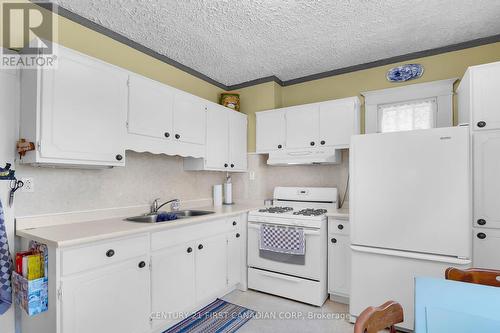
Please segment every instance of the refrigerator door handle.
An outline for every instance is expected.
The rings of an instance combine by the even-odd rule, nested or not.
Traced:
[[[471,260],[467,258],[462,258],[440,255],[419,253],[415,252],[410,252],[397,250],[387,249],[368,247],[355,245],[351,245],[351,249],[354,251],[368,253],[399,257],[430,261],[441,262],[458,265],[471,265]]]

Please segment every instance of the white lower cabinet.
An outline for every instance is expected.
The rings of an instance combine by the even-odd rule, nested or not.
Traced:
[[[473,267],[500,270],[500,257],[498,254],[498,249],[500,249],[500,229],[474,228],[473,243]]]
[[[62,281],[61,317],[62,319],[61,332],[82,333],[94,332],[119,333],[126,332],[135,333],[148,332],[150,328],[149,316],[150,312],[150,272],[147,262],[147,258],[145,256],[128,260],[120,264],[71,277]]]
[[[342,220],[335,220],[329,219],[329,235],[328,258],[328,290],[330,295],[343,297],[345,301],[349,297],[350,291],[350,281],[351,255],[349,229],[348,221]]]
[[[31,318],[21,311],[19,325],[21,333],[144,333],[161,332],[182,319],[191,312],[199,309],[236,288],[246,289],[245,233],[240,234],[240,230],[246,230],[246,213],[169,229],[59,248],[48,243],[49,263],[48,290],[49,310]],[[28,243],[29,239],[22,239],[21,244]]]
[[[151,280],[153,293],[152,294],[152,313],[155,314],[153,322],[154,327],[160,326],[164,321],[175,320],[178,312],[188,309],[195,299],[195,256],[193,244],[189,243],[185,243],[152,254],[152,271]]]

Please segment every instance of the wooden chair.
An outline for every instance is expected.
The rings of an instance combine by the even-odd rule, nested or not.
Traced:
[[[484,285],[498,287],[500,287],[500,270],[494,270],[477,268],[473,268],[462,270],[455,268],[451,267],[446,269],[445,273],[445,277],[447,280],[451,280]]]
[[[377,307],[369,307],[362,312],[357,319],[354,328],[354,333],[376,333],[389,327],[391,333],[395,333],[396,331],[394,325],[404,321],[403,310],[402,306],[398,303],[394,301],[389,301]]]

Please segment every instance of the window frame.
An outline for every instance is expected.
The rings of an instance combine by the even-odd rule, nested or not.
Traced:
[[[383,114],[380,108],[387,105],[393,105],[415,104],[419,102],[425,102],[429,101],[429,102],[433,103],[432,112],[432,123],[430,128],[434,128],[437,127],[437,97],[431,97],[429,98],[421,98],[412,100],[408,100],[395,102],[381,104],[377,104],[377,133],[389,133],[387,132],[382,132],[382,120]],[[405,131],[403,130],[398,130],[396,131],[388,131],[390,132]]]
[[[365,100],[365,133],[380,133],[378,105],[393,104],[436,98],[435,127],[449,127],[453,125],[453,85],[459,78],[451,78],[453,79],[442,80],[423,83],[411,84],[400,87],[371,91],[362,92],[361,94]]]

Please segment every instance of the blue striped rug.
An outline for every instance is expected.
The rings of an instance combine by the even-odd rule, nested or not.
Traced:
[[[220,299],[218,299],[162,333],[231,333],[236,331],[255,315],[255,311],[230,303]]]

